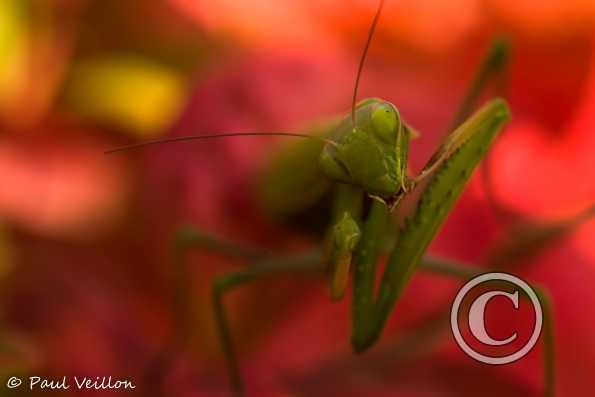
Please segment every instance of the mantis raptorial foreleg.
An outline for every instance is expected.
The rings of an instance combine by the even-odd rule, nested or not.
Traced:
[[[374,288],[376,277],[376,269],[382,246],[383,237],[387,227],[389,210],[385,203],[374,201],[364,225],[363,234],[361,241],[357,248],[353,277],[354,277],[352,311],[352,345],[355,351],[361,351],[369,346],[368,342],[372,343],[368,337],[374,333],[373,327],[377,324],[375,306]]]
[[[354,280],[354,316],[352,342],[355,351],[363,351],[377,340],[389,315],[429,244],[446,218],[472,172],[509,116],[507,105],[502,100],[494,100],[477,112],[466,122],[450,135],[442,146],[440,151],[445,157],[437,172],[432,176],[411,216],[407,218],[389,258],[382,278],[377,297],[374,296],[373,285],[378,242],[367,241],[383,234],[386,227],[387,208],[380,202],[374,203],[365,225],[361,243],[358,247],[358,260],[355,265]]]
[[[361,237],[361,231],[359,225],[363,208],[364,193],[361,189],[345,184],[337,184],[334,199],[332,221],[326,239],[326,255],[329,277],[330,295],[332,300],[338,300],[342,298],[348,283],[353,253]]]

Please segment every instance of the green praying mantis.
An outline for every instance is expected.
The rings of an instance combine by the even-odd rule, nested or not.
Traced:
[[[496,39],[485,57],[453,121],[454,127],[418,175],[411,177],[408,168],[409,142],[419,134],[401,116],[396,106],[389,102],[375,98],[357,102],[357,91],[365,59],[384,4],[381,0],[371,25],[358,69],[350,113],[323,126],[317,134],[279,133],[258,132],[237,134],[192,135],[140,143],[113,149],[107,152],[115,152],[159,143],[238,136],[279,135],[307,138],[286,149],[273,160],[263,188],[263,200],[291,208],[300,207],[295,202],[306,190],[319,192],[307,200],[315,203],[324,193],[332,195],[332,207],[322,248],[297,256],[271,257],[259,250],[203,233],[191,227],[183,228],[175,235],[174,268],[178,275],[178,304],[183,307],[185,297],[180,295],[184,281],[185,255],[191,248],[201,248],[250,261],[252,265],[216,278],[212,286],[212,298],[216,323],[234,394],[243,395],[243,385],[224,306],[224,297],[229,291],[265,277],[288,272],[317,272],[328,277],[331,299],[343,299],[351,275],[353,282],[351,306],[352,320],[351,344],[355,352],[363,352],[378,340],[395,305],[417,268],[465,280],[479,273],[477,268],[426,255],[427,248],[440,229],[472,174],[510,117],[509,109],[504,99],[492,99],[472,114],[487,81],[503,73],[510,51],[505,41]],[[542,339],[544,343],[544,395],[554,396],[554,342],[552,322],[547,295],[538,289],[545,317]],[[402,200],[414,192],[418,195],[403,224],[395,227],[396,221],[390,214],[405,211]],[[385,254],[388,258],[378,287],[376,281],[378,260]]]

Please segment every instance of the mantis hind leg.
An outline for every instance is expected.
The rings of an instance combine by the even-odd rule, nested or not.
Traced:
[[[188,341],[192,332],[192,316],[189,277],[186,259],[187,253],[193,249],[203,249],[226,256],[254,261],[271,254],[264,250],[226,240],[208,233],[204,233],[192,226],[185,226],[177,229],[171,244],[171,305],[174,319],[173,332],[170,343],[152,360],[144,371],[144,377],[145,383],[157,396],[162,395],[160,391],[163,379],[172,365],[178,353]]]
[[[191,249],[204,249],[230,257],[245,259],[252,263],[250,266],[215,278],[213,282],[211,294],[213,307],[214,319],[224,355],[234,395],[243,395],[243,385],[228,323],[223,303],[224,295],[235,288],[276,274],[292,272],[322,273],[324,269],[322,265],[322,255],[318,250],[306,254],[282,257],[273,257],[266,251],[220,238],[211,234],[204,233],[193,227],[183,227],[176,232],[173,251],[174,274],[173,307],[177,318],[175,345],[184,344],[190,335],[191,327],[190,301],[188,279],[188,271],[185,259],[187,252]],[[178,349],[170,348],[161,356],[161,360],[171,360],[171,355]]]
[[[226,294],[236,288],[264,278],[283,273],[302,272],[316,274],[321,274],[325,271],[322,262],[322,255],[318,250],[306,254],[277,258],[271,258],[263,260],[243,269],[220,276],[215,279],[212,286],[212,299],[215,323],[225,357],[228,372],[233,390],[235,395],[243,395],[243,386],[229,325],[223,301]]]
[[[189,305],[190,299],[189,293],[190,287],[186,257],[188,252],[193,249],[203,249],[220,254],[224,256],[255,261],[270,255],[267,251],[227,240],[210,234],[204,233],[191,226],[184,226],[177,230],[174,237],[172,253],[172,306],[176,321],[176,340],[178,344],[182,344],[188,339],[191,329],[190,318],[191,318]]]

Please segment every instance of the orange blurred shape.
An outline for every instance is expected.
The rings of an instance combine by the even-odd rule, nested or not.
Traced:
[[[395,1],[392,13],[386,17],[392,21],[390,25],[394,31],[397,37],[414,47],[431,52],[444,52],[450,50],[459,43],[461,39],[473,32],[478,26],[480,22],[480,8],[477,0],[423,0],[413,1],[404,1],[406,2]]]
[[[480,0],[408,0],[402,1],[386,0],[378,31],[379,38],[384,36],[415,50],[427,53],[444,53],[454,48],[464,38],[477,30],[481,22],[480,7]],[[336,29],[350,31],[350,36],[360,37],[359,42],[363,42],[374,12],[378,6],[379,1],[369,1],[357,0],[343,1],[334,0],[323,2],[311,2],[319,6],[315,13],[324,13],[328,23]],[[327,3],[324,7],[320,3]]]
[[[486,4],[491,9],[495,16],[511,28],[516,31],[532,37],[538,37],[542,38],[555,37],[563,38],[585,33],[585,31],[593,31],[593,25],[595,21],[595,1],[589,0],[485,0]]]
[[[535,38],[567,37],[591,31],[595,22],[595,1],[590,0],[386,0],[377,36],[388,38],[416,50],[428,53],[444,53],[455,48],[487,25],[497,22],[501,28]],[[253,45],[310,47],[338,42],[353,42],[355,36],[363,40],[379,1],[371,0],[287,0],[281,1],[259,0],[213,0],[209,1],[183,0],[170,0],[207,29]]]
[[[197,1],[193,0],[170,0],[207,29],[220,34],[230,35],[235,39],[249,43],[257,43],[263,45],[276,45],[290,42],[296,45],[300,43],[311,45],[318,42],[323,42],[328,38],[315,19],[308,11],[309,1],[286,1],[252,0],[248,1],[226,0]]]
[[[254,44],[305,46],[319,45],[324,43],[328,45],[339,38],[350,40],[356,33],[363,41],[379,1],[365,0],[289,0],[281,1],[259,0],[238,1],[234,0],[216,0],[205,2],[190,0],[171,0],[208,29],[220,33],[232,34],[235,38]],[[477,27],[479,20],[479,0],[417,0],[395,1],[387,0],[379,28],[379,35],[386,35],[417,49],[433,52],[440,52],[448,50],[464,36]]]
[[[82,238],[95,235],[108,227],[122,208],[125,195],[125,182],[121,165],[112,157],[104,156],[99,146],[88,142],[76,142],[72,139],[62,141],[58,143],[25,143],[2,139],[0,146],[0,215],[7,220],[15,223],[31,231],[57,237]]]

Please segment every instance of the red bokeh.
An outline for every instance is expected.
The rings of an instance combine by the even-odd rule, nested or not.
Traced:
[[[118,1],[32,1],[33,13],[14,14],[20,37],[7,57],[0,53],[0,262],[3,326],[0,337],[17,354],[0,354],[0,377],[19,373],[58,378],[66,375],[113,376],[133,379],[140,395],[216,396],[229,394],[224,364],[212,321],[209,287],[213,276],[245,264],[202,252],[190,255],[189,281],[193,324],[190,342],[174,353],[165,370],[153,373],[176,328],[171,303],[170,245],[175,228],[185,223],[279,253],[305,250],[317,243],[313,238],[274,222],[259,206],[256,181],[282,139],[244,138],[163,146],[116,156],[104,156],[104,149],[148,136],[173,136],[202,132],[295,130],[348,109],[358,57],[376,1],[193,1],[189,0],[131,1],[121,8]],[[417,171],[437,146],[492,35],[504,33],[512,39],[513,49],[506,93],[514,117],[489,154],[488,180],[477,172],[431,248],[431,252],[481,265],[488,263],[492,247],[511,234],[518,223],[552,222],[572,216],[595,203],[595,68],[593,64],[595,8],[591,0],[518,2],[504,0],[388,1],[362,77],[361,97],[376,96],[395,102],[404,118],[423,133],[412,145],[411,167]],[[439,336],[409,357],[396,346],[448,309],[459,283],[420,273],[412,279],[379,345],[360,357],[352,354],[349,345],[349,299],[335,305],[328,300],[323,280],[291,276],[263,281],[232,294],[227,301],[248,395],[435,396],[538,395],[542,386],[540,347],[518,363],[498,369],[477,364],[461,352],[449,336],[447,320],[433,324]],[[514,265],[514,273],[549,290],[554,308],[559,396],[587,396],[593,383],[595,356],[590,308],[595,301],[595,223],[586,221],[567,235],[545,245]],[[73,78],[80,62],[90,59],[114,60],[115,54],[132,54],[148,64],[158,64],[186,85],[185,91],[158,91],[160,75],[144,74],[142,93],[114,90],[121,94],[117,120],[103,110],[104,97],[88,95],[92,104],[73,103],[71,93],[81,89]],[[185,105],[167,121],[168,129],[137,130],[126,116],[135,103],[146,104],[149,98]],[[6,65],[28,65],[27,72],[15,78]],[[517,215],[502,216],[493,205],[494,198]],[[33,72],[32,63],[48,65],[47,74]],[[68,395],[121,395],[70,390]]]

